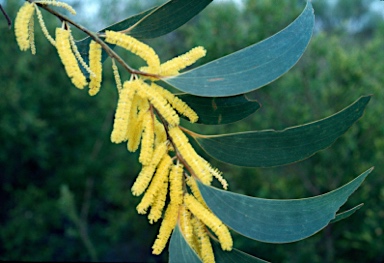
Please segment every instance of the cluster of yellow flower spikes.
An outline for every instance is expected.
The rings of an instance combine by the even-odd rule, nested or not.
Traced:
[[[137,207],[138,214],[147,214],[151,224],[163,218],[157,238],[152,247],[154,254],[160,254],[164,249],[174,228],[178,223],[186,240],[204,262],[214,262],[214,256],[209,237],[216,234],[223,250],[232,250],[232,239],[228,229],[208,208],[201,195],[196,180],[209,185],[215,177],[226,190],[227,184],[221,173],[195,152],[183,130],[180,126],[180,115],[186,116],[192,124],[198,120],[198,115],[186,103],[169,91],[155,82],[163,76],[173,76],[179,74],[179,71],[191,65],[206,54],[204,47],[196,47],[184,54],[162,63],[152,48],[132,37],[119,32],[107,31],[99,36],[107,43],[117,45],[140,57],[146,62],[147,66],[140,68],[137,74],[133,74],[130,80],[122,83],[114,59],[111,61],[119,96],[110,140],[115,143],[127,142],[127,149],[132,152],[137,151],[140,145],[139,161],[143,166],[131,189],[134,196],[144,195]],[[95,95],[100,90],[102,66],[101,59],[102,49],[100,44],[91,41],[89,49],[89,66],[82,58],[77,48],[68,25],[64,21],[63,28],[56,28],[55,39],[51,37],[46,29],[40,12],[36,4],[49,4],[75,11],[62,2],[45,0],[25,3],[17,15],[15,28],[17,41],[21,50],[34,49],[33,38],[33,15],[35,10],[46,37],[56,48],[66,71],[75,86],[81,89],[89,85],[89,95]],[[80,66],[89,73],[89,84]],[[169,202],[164,212],[167,200]]]
[[[34,19],[33,15],[36,10],[39,23],[45,36],[52,45],[56,47],[60,58],[63,64],[67,74],[77,88],[82,89],[88,84],[87,80],[79,64],[89,73],[90,82],[89,85],[89,95],[95,95],[99,91],[101,84],[101,72],[102,68],[101,59],[101,46],[95,42],[91,40],[89,52],[89,67],[81,56],[78,50],[68,24],[63,23],[63,28],[56,28],[55,39],[50,35],[45,25],[41,12],[38,7],[38,4],[45,5],[51,5],[64,8],[73,14],[76,14],[75,10],[70,6],[68,4],[53,0],[42,0],[40,1],[35,1],[31,3],[27,2],[22,6],[17,15],[15,21],[15,33],[17,42],[21,50],[26,50],[31,49],[32,54],[36,54],[36,50],[34,42]]]
[[[215,176],[226,190],[228,184],[217,169],[212,168],[210,164],[196,153],[179,125],[179,114],[185,116],[192,122],[196,122],[198,118],[197,114],[184,102],[173,94],[154,82],[151,77],[139,76],[134,76],[132,80],[124,82],[120,90],[111,139],[115,143],[127,142],[128,151],[136,151],[141,144],[139,160],[142,165],[142,169],[132,187],[132,193],[137,196],[144,194],[137,208],[139,214],[148,214],[149,223],[153,223],[161,219],[168,192],[170,201],[165,211],[158,236],[153,246],[153,254],[159,254],[163,251],[174,228],[178,222],[185,237],[188,242],[202,258],[204,262],[214,262],[214,258],[208,232],[206,225],[216,234],[224,250],[232,250],[232,238],[227,228],[207,207],[199,191],[195,178],[209,185]],[[118,45],[141,57],[149,65],[139,70],[159,76],[168,76],[178,74],[180,70],[192,64],[207,53],[202,47],[197,47],[186,53],[162,64],[152,48],[127,35],[111,31],[105,31],[106,42]]]

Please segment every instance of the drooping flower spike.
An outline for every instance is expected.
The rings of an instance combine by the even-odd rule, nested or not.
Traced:
[[[15,19],[15,32],[16,40],[20,48],[20,50],[24,51],[30,49],[31,45],[30,40],[31,36],[30,34],[29,25],[33,16],[35,10],[34,5],[33,3],[25,2],[18,12]]]
[[[56,47],[60,58],[64,66],[68,76],[71,78],[72,82],[77,88],[82,89],[87,85],[87,81],[85,77],[80,68],[76,58],[72,50],[70,42],[70,31],[62,28],[56,28]]]

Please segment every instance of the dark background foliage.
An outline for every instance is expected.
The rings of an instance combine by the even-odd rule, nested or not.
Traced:
[[[1,183],[0,260],[47,261],[87,261],[96,258],[101,261],[159,262],[167,260],[167,252],[158,257],[151,255],[151,250],[159,225],[150,225],[145,217],[137,215],[135,208],[140,199],[131,195],[130,188],[140,168],[136,154],[127,153],[125,145],[113,145],[109,139],[117,95],[108,59],[104,67],[104,81],[100,94],[94,97],[73,87],[64,72],[55,50],[42,35],[40,29],[36,29],[37,55],[20,52],[15,41],[13,30],[8,30],[5,19],[0,16],[0,89],[0,177]],[[279,80],[249,95],[264,105],[255,115],[234,124],[216,127],[198,126],[197,130],[208,133],[262,129],[281,129],[323,118],[344,108],[362,95],[374,94],[363,118],[331,147],[302,162],[282,167],[263,169],[240,168],[211,161],[223,171],[232,191],[265,198],[301,198],[320,194],[336,188],[372,166],[376,168],[345,206],[345,210],[364,201],[364,206],[350,218],[332,225],[310,238],[290,244],[263,244],[234,234],[235,247],[272,262],[382,262],[384,258],[383,224],[384,216],[384,155],[383,94],[384,24],[381,15],[372,7],[372,1],[356,0],[340,0],[331,5],[324,1],[313,1],[316,17],[316,30],[307,51],[297,65]],[[202,45],[209,51],[201,64],[230,53],[270,36],[288,25],[300,12],[304,5],[303,1],[246,0],[237,5],[230,2],[214,3],[196,17],[176,31],[158,39],[148,41],[165,60],[182,53],[197,45]],[[156,2],[114,1],[100,9],[90,10],[88,5],[76,0],[79,21],[95,30],[147,8]],[[23,1],[7,0],[1,2],[13,20]],[[44,12],[46,22],[52,30],[61,23]],[[137,63],[129,56],[125,57],[132,65]],[[376,6],[384,11],[384,3]]]

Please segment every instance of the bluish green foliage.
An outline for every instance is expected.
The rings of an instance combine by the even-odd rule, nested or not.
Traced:
[[[87,219],[90,237],[102,261],[154,261],[162,259],[150,256],[150,247],[156,231],[133,211],[138,201],[128,193],[133,180],[139,169],[135,156],[127,155],[123,145],[111,145],[109,141],[113,104],[116,96],[110,89],[112,77],[106,72],[105,89],[94,99],[72,88],[62,71],[60,63],[54,59],[45,64],[31,55],[19,53],[12,32],[7,30],[6,23],[0,23],[2,35],[0,58],[7,63],[0,63],[0,85],[3,89],[0,101],[0,116],[1,134],[0,166],[2,185],[1,196],[4,212],[0,217],[2,227],[0,231],[0,258],[7,260],[53,261],[58,260],[90,260],[74,225],[59,207],[59,188],[66,183],[74,196],[78,215],[86,205],[85,191],[92,189]],[[374,23],[369,32],[365,31],[363,40],[357,44],[355,35],[345,34],[345,29],[326,33],[319,33],[314,36],[305,54],[296,66],[279,80],[248,96],[256,99],[264,106],[256,114],[231,126],[204,127],[208,133],[270,128],[279,129],[325,117],[341,109],[361,95],[374,94],[365,116],[330,148],[319,153],[307,160],[290,166],[271,169],[234,169],[228,166],[222,168],[229,181],[231,191],[267,198],[298,198],[320,194],[336,188],[374,164],[376,170],[345,206],[352,207],[361,202],[366,203],[355,215],[332,226],[310,238],[296,243],[284,245],[270,245],[254,242],[235,236],[235,246],[247,252],[275,262],[383,262],[383,209],[384,193],[382,172],[384,168],[384,131],[380,121],[384,111],[382,86],[384,53],[382,47],[383,26]],[[157,50],[166,58],[183,52],[197,44],[206,46],[208,53],[206,61],[223,56],[269,36],[288,25],[300,12],[304,2],[292,1],[273,2],[268,0],[252,1],[244,1],[245,8],[241,10],[230,4],[212,5],[187,25],[153,43],[161,43]],[[47,45],[47,41],[39,37],[37,53],[40,57],[56,57],[55,50]],[[6,1],[5,8],[14,18],[16,1]],[[318,1],[314,1],[317,22],[327,18],[317,12]],[[94,182],[90,187],[87,178]],[[38,67],[39,79],[35,76]]]

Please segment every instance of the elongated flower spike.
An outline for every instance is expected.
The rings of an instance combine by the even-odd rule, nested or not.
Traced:
[[[150,185],[144,195],[141,201],[137,206],[137,210],[139,214],[143,214],[147,213],[147,209],[155,202],[155,198],[158,193],[163,189],[160,188],[164,187],[164,183],[163,183],[166,177],[168,177],[169,171],[170,168],[172,164],[172,160],[170,156],[166,154],[165,154],[162,159],[158,166],[155,174],[152,180]]]
[[[70,32],[62,28],[56,28],[56,47],[60,58],[64,66],[68,76],[71,78],[72,82],[77,88],[82,89],[87,85],[87,81],[80,68],[77,61],[75,56],[72,51],[70,41]]]
[[[132,82],[126,81],[122,90],[119,95],[119,98],[117,108],[115,114],[113,129],[111,136],[111,141],[115,143],[120,143],[126,139],[126,130],[128,126],[129,115],[131,110],[132,100],[135,92],[135,88],[132,84]]]
[[[107,30],[105,33],[106,35],[105,41],[111,44],[114,44],[124,48],[140,57],[147,62],[150,72],[159,72],[160,62],[159,58],[153,49],[147,45],[128,35],[121,33]]]
[[[191,220],[192,215],[191,214],[189,210],[183,205],[181,207],[180,205],[179,220],[179,224],[184,237],[187,242],[187,243],[191,245],[195,251],[199,249],[194,245],[196,245],[193,240],[193,228]]]
[[[119,93],[120,93],[120,92],[122,88],[122,84],[120,76],[117,65],[116,64],[114,59],[112,57],[112,65],[113,73],[116,84],[117,89]]]
[[[35,8],[39,23],[44,35],[50,43],[54,46],[56,46],[56,43],[53,37],[49,34],[48,29],[47,29],[44,21],[43,18],[42,14],[37,5],[33,5],[35,6]]]
[[[28,26],[28,30],[29,40],[31,52],[34,56],[36,53],[36,49],[34,35],[34,16],[31,16]]]
[[[25,2],[23,6],[19,10],[15,19],[15,32],[16,40],[20,48],[20,50],[24,51],[29,49],[31,47],[30,44],[29,38],[31,37],[29,30],[29,23],[30,23],[34,13],[35,8],[33,3]]]
[[[159,163],[165,154],[167,154],[168,145],[167,141],[162,144],[159,145],[155,150],[153,154],[153,157],[149,165],[143,166],[143,167],[136,179],[131,189],[133,195],[137,196],[142,194],[146,189],[148,186]]]
[[[157,238],[154,243],[152,247],[152,253],[156,255],[159,255],[164,249],[172,232],[176,225],[178,216],[179,209],[180,205],[176,203],[170,202],[166,210],[163,221],[162,221]]]
[[[170,198],[171,202],[174,202],[180,204],[183,202],[183,172],[184,168],[182,164],[178,163],[172,167],[169,178],[170,184]]]
[[[154,118],[149,110],[147,112],[144,117],[143,124],[143,133],[141,143],[141,147],[139,159],[139,162],[144,165],[148,165],[151,161],[154,149],[154,136],[155,138],[154,129]]]
[[[100,89],[102,78],[102,61],[101,63],[102,55],[102,50],[101,45],[92,40],[90,44],[89,53],[89,67],[90,71],[95,74],[90,74],[89,93],[92,96],[96,95]]]
[[[174,58],[160,65],[160,75],[165,76],[171,76],[179,74],[179,71],[191,65],[197,61],[199,59],[205,56],[206,55],[206,51],[203,47],[199,46],[192,49],[186,53],[184,54]]]
[[[161,218],[164,206],[165,206],[166,199],[168,191],[168,176],[166,176],[163,180],[162,184],[163,184],[160,188],[157,194],[154,199],[150,212],[148,215],[148,219],[151,225],[152,224],[156,222]]]
[[[204,263],[214,263],[215,261],[214,255],[210,239],[204,225],[200,220],[195,217],[191,219],[194,231],[198,238],[198,249],[197,251],[200,257]]]
[[[211,211],[206,208],[196,199],[190,194],[186,194],[184,197],[184,202],[188,209],[195,216],[211,229],[215,233],[219,240],[222,249],[230,251],[232,249],[233,243],[232,238],[227,227],[223,224],[221,220],[214,215]]]

